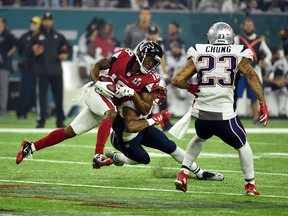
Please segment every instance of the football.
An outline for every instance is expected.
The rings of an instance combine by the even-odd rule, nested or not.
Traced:
[[[107,75],[101,75],[103,76],[99,76],[99,81],[104,82],[108,82],[112,83],[107,85],[107,89],[114,93],[115,93],[116,89],[116,86],[114,80],[111,76]]]

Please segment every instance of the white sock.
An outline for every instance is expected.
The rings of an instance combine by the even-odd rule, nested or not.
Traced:
[[[123,154],[119,153],[116,153],[114,157],[115,160],[121,162],[126,163],[131,165],[135,165],[139,163],[135,161],[130,159]]]
[[[191,140],[188,145],[187,147],[185,156],[183,161],[182,164],[183,171],[187,174],[187,168],[191,169],[195,170],[195,168],[194,169],[192,168],[192,164],[198,156],[199,155],[206,140],[199,138],[196,134]],[[195,163],[194,166],[195,167]],[[197,167],[197,164],[196,165]]]
[[[32,143],[31,146],[32,153],[33,152],[37,151],[36,150],[34,143]]]
[[[203,170],[194,162],[193,162],[190,169],[197,177],[202,178],[203,172]]]
[[[170,154],[178,163],[182,163],[184,159],[185,153],[185,151],[181,148],[177,146],[175,150],[175,151]]]
[[[249,144],[247,140],[245,144],[242,148],[237,149],[240,161],[240,165],[245,178],[245,184],[249,183],[254,184],[255,184],[254,175],[254,169],[253,154]]]

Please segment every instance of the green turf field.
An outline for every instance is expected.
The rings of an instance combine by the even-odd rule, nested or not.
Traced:
[[[225,180],[221,182],[202,181],[196,179],[192,174],[189,180],[187,193],[176,191],[174,185],[174,181],[180,167],[171,157],[153,149],[146,149],[151,153],[151,164],[145,165],[116,167],[112,166],[93,171],[91,163],[94,151],[95,134],[90,133],[65,141],[58,145],[36,152],[31,159],[24,160],[20,165],[16,165],[15,160],[22,139],[36,140],[47,134],[37,130],[25,130],[15,133],[14,128],[35,128],[35,116],[31,115],[28,120],[17,121],[13,113],[9,113],[8,115],[0,118],[0,215],[157,215],[280,215],[288,215],[288,120],[271,120],[265,129],[272,129],[271,131],[261,130],[257,132],[256,128],[263,129],[263,127],[251,125],[250,120],[243,120],[245,127],[255,129],[247,136],[254,153],[257,189],[262,193],[259,197],[245,196],[243,177],[239,164],[237,152],[230,147],[224,144],[217,138],[213,138],[206,143],[197,161],[198,165],[206,170],[222,172],[225,176]],[[185,148],[187,143],[193,134],[186,135],[183,140],[175,140],[180,147]],[[47,122],[47,127],[53,128],[56,120],[52,118]],[[112,149],[109,141],[105,149]],[[10,129],[5,131],[4,127]],[[69,118],[66,123],[70,122]]]

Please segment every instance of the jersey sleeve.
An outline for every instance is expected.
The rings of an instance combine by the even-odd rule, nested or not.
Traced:
[[[240,56],[246,58],[247,58],[253,61],[254,60],[253,55],[253,54],[252,50],[244,46],[243,45],[243,49],[240,53]]]
[[[187,54],[187,60],[190,58],[195,58],[193,57],[197,56],[197,52],[195,46],[192,46],[188,49]]]
[[[146,83],[143,87],[141,91],[141,93],[144,92],[148,92],[148,93],[152,92],[157,89],[158,86],[161,79],[160,75],[156,73],[151,73],[147,75],[146,74],[144,82]]]

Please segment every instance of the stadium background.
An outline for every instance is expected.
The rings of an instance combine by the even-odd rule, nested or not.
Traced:
[[[70,99],[76,97],[81,87],[81,82],[79,78],[77,64],[77,55],[78,51],[77,46],[79,38],[83,32],[85,32],[86,27],[94,17],[101,18],[112,25],[115,31],[115,38],[121,42],[123,41],[125,33],[125,26],[138,20],[139,14],[139,10],[113,9],[98,9],[88,10],[69,8],[71,9],[31,8],[4,8],[0,8],[0,14],[6,18],[8,29],[18,38],[29,28],[29,21],[32,16],[41,16],[44,12],[49,11],[53,14],[54,24],[55,29],[64,34],[74,48],[74,53],[72,58],[68,61],[62,62],[64,74],[64,108],[65,114],[68,114],[73,106],[79,103]],[[206,39],[205,36],[208,28],[216,21],[225,21],[233,26],[235,33],[239,35],[242,31],[242,25],[245,18],[247,18],[246,13],[200,13],[188,11],[156,10],[152,10],[152,21],[161,27],[161,35],[164,39],[167,33],[167,26],[169,22],[174,21],[179,23],[181,28],[180,36],[186,43],[186,48],[196,43],[204,43]],[[274,14],[268,13],[260,14],[251,14],[250,16],[254,19],[256,26],[256,31],[258,35],[264,36],[268,46],[281,47],[281,40],[279,36],[279,30],[288,28],[288,13]],[[17,101],[19,81],[20,74],[17,70],[17,54],[14,58],[15,71],[11,75],[8,109],[14,110],[17,105]],[[249,101],[244,98],[244,101],[239,103],[243,106],[239,110],[239,116],[246,116],[250,115]],[[185,110],[179,112],[179,116],[185,114]],[[53,100],[50,95],[49,99],[52,103]]]

